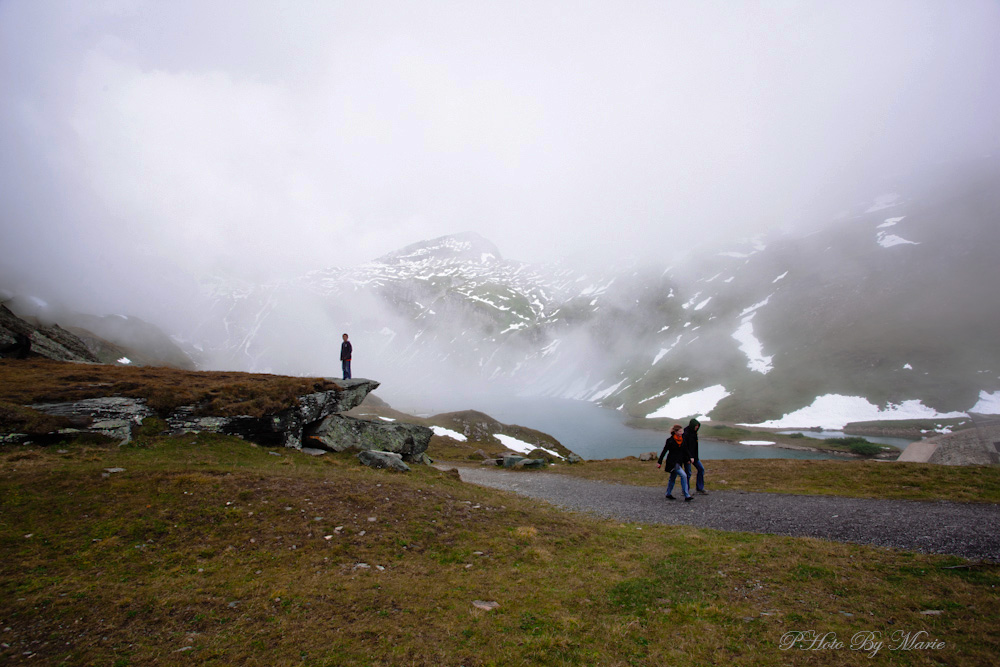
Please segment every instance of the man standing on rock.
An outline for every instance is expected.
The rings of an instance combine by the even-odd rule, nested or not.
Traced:
[[[343,379],[351,379],[352,344],[348,340],[348,333],[343,333],[343,342],[341,348],[340,359],[342,363]]]
[[[689,479],[689,484],[692,479],[691,474],[691,464],[697,469],[697,480],[695,485],[697,493],[707,495],[704,486],[704,477],[705,469],[699,458],[698,447],[698,431],[700,427],[700,423],[697,419],[692,418],[687,427],[683,431],[683,442],[691,461],[684,462],[684,467]]]

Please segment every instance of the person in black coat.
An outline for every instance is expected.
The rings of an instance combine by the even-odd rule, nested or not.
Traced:
[[[344,332],[340,356],[340,359],[342,363],[343,379],[351,379],[352,344],[348,341],[348,334]]]
[[[689,492],[688,477],[684,470],[685,464],[691,461],[685,446],[681,425],[675,425],[671,430],[670,437],[668,437],[658,459],[658,468],[662,465],[666,457],[665,471],[671,471],[665,497],[670,500],[676,499],[672,494],[675,478],[680,477],[682,489],[686,501],[691,501],[693,498]]]
[[[696,490],[698,494],[707,495],[704,486],[704,479],[705,469],[699,458],[698,447],[698,431],[700,427],[700,422],[696,419],[692,417],[688,426],[683,429],[683,441],[688,454],[691,460],[684,463],[684,467],[689,479],[690,484],[692,464],[697,470]]]

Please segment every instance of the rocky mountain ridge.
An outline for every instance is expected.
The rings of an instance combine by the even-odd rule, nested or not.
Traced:
[[[562,264],[535,265],[504,258],[493,243],[472,232],[412,244],[360,266],[319,270],[288,280],[257,284],[218,276],[203,280],[201,302],[191,304],[191,321],[179,324],[170,343],[186,339],[199,367],[310,376],[337,374],[340,333],[350,332],[363,373],[383,378],[397,395],[432,395],[458,386],[592,401],[646,419],[680,419],[694,415],[728,422],[783,426],[838,428],[849,422],[907,418],[934,419],[1000,411],[1000,351],[993,342],[1000,325],[1000,262],[1000,167],[997,160],[985,160],[948,179],[929,178],[894,182],[865,200],[849,203],[835,220],[716,247],[693,248],[683,257],[668,248],[660,265],[603,266],[590,272]],[[122,322],[105,319],[80,323],[113,331]],[[161,339],[158,356],[171,355]]]
[[[507,390],[592,401],[640,416],[680,418],[695,414],[732,422],[782,425],[784,415],[788,426],[836,426],[851,421],[949,416],[995,410],[1000,390],[1000,353],[992,341],[1000,325],[1000,270],[994,256],[1000,245],[1000,208],[995,163],[949,188],[888,191],[856,204],[835,221],[806,234],[789,232],[689,254],[684,261],[664,266],[606,267],[597,275],[562,266],[538,266],[504,259],[492,243],[474,234],[448,236],[412,245],[356,268],[322,270],[282,284],[231,286],[212,284],[214,321],[223,321],[228,332],[211,354],[236,366],[266,371],[275,360],[276,337],[289,335],[289,321],[300,321],[299,346],[312,349],[294,363],[315,364],[324,356],[334,357],[338,329],[350,330],[365,363],[415,391],[434,391],[432,377],[445,375]],[[306,369],[277,367],[285,373]]]

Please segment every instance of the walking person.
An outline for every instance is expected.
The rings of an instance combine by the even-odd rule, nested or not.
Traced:
[[[686,502],[693,500],[693,496],[689,493],[688,477],[684,470],[685,464],[691,461],[684,444],[684,440],[681,426],[678,424],[673,426],[658,459],[658,469],[663,463],[666,456],[666,462],[665,471],[671,471],[666,492],[665,498],[669,500],[676,500],[672,493],[675,480],[679,476]]]
[[[705,469],[699,458],[698,445],[698,431],[700,427],[700,422],[696,419],[692,417],[688,426],[683,429],[683,439],[687,454],[690,458],[690,462],[685,462],[684,469],[688,476],[690,486],[691,474],[691,466],[697,469],[697,477],[695,487],[698,494],[707,495],[704,486],[704,479]]]
[[[352,344],[348,341],[348,333],[343,333],[343,340],[341,348],[340,359],[342,363],[342,372],[344,380],[351,379]]]

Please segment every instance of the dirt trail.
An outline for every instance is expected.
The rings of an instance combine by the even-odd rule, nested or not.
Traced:
[[[725,530],[811,537],[930,553],[956,555],[967,559],[1000,562],[1000,505],[959,503],[940,501],[927,502],[709,490],[709,495],[699,495],[691,502],[684,502],[679,488],[675,489],[678,501],[665,500],[663,487],[643,487],[600,482],[541,472],[508,471],[492,468],[459,467],[462,481],[509,491],[548,502],[559,507],[621,521],[695,526]]]

